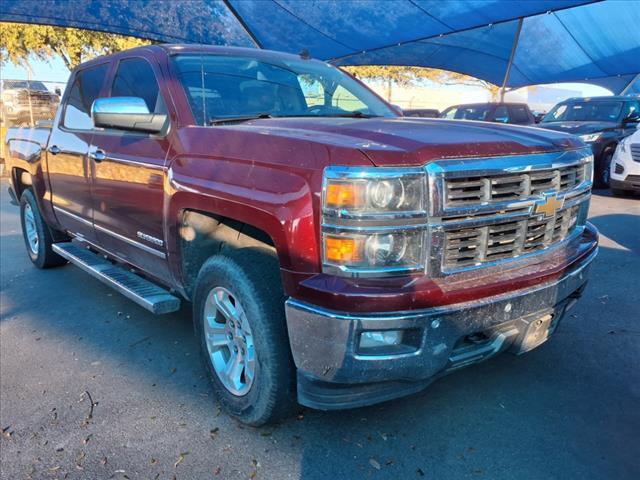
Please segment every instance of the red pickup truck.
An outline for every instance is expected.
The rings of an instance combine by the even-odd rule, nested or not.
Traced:
[[[72,73],[52,128],[10,130],[7,136],[12,195],[19,204],[27,253],[38,268],[73,263],[156,314],[175,311],[183,300],[193,303],[194,326],[213,387],[224,409],[248,424],[258,425],[287,413],[297,402],[316,409],[339,409],[367,405],[419,391],[440,376],[503,352],[523,353],[545,342],[582,292],[597,249],[597,231],[587,221],[594,157],[579,139],[562,133],[507,125],[403,117],[353,77],[325,63],[303,57],[261,50],[170,45],[145,47],[86,62]]]

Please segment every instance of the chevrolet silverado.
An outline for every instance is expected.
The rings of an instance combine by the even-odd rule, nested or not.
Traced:
[[[81,65],[72,74],[51,128],[10,129],[7,136],[12,197],[19,203],[26,251],[37,268],[48,268],[71,262],[154,313],[176,312],[183,300],[192,304],[194,327],[213,388],[224,409],[247,424],[259,425],[287,414],[296,403],[324,410],[358,407],[418,392],[438,377],[506,351],[521,354],[545,342],[583,291],[597,248],[597,231],[587,220],[593,171],[592,151],[576,136],[534,128],[478,122],[403,117],[355,78],[328,64],[300,56],[260,50],[205,46],[155,45],[98,58]]]

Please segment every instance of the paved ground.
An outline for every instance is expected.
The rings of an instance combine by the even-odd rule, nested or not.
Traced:
[[[601,195],[594,196],[591,217],[602,233],[602,247],[586,296],[560,327],[553,340],[523,358],[506,355],[438,381],[421,395],[371,408],[333,413],[306,411],[275,428],[247,429],[220,413],[199,365],[188,308],[172,316],[154,317],[72,266],[38,272],[28,261],[20,235],[17,209],[9,205],[4,182],[1,202],[0,425],[5,430],[0,438],[2,479],[40,478],[99,479],[216,479],[415,478],[438,479],[640,479],[640,199],[615,199]]]

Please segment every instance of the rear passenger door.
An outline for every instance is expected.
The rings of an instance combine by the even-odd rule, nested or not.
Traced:
[[[57,125],[52,130],[48,144],[47,165],[52,194],[52,202],[56,217],[64,228],[91,241],[95,241],[96,237],[93,226],[93,205],[91,195],[91,174],[87,156],[94,131],[90,113],[93,101],[99,96],[109,69],[109,63],[106,63],[80,70],[70,80],[70,86],[65,94]]]
[[[111,129],[97,129],[92,140],[91,151],[93,175],[93,190],[95,226],[100,242],[107,250],[128,262],[161,279],[168,278],[163,220],[165,164],[171,143],[166,135]],[[166,113],[166,103],[159,87],[159,68],[151,61],[140,56],[118,60],[108,96],[113,97],[138,97],[144,99],[151,112]]]

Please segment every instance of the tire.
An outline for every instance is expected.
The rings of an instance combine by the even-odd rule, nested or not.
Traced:
[[[208,375],[222,408],[243,423],[254,426],[258,426],[275,421],[288,415],[295,405],[295,369],[291,355],[284,313],[284,297],[277,258],[268,248],[252,247],[233,250],[226,250],[206,261],[200,271],[195,285],[193,314],[195,331]],[[228,368],[232,358],[238,359],[238,368]],[[222,311],[233,313],[225,317]],[[218,305],[213,300],[214,296],[218,298]],[[227,371],[231,372],[228,376],[222,373]]]
[[[33,264],[37,267],[42,269],[60,266],[66,264],[67,260],[57,254],[51,249],[54,242],[54,234],[56,237],[56,241],[63,241],[69,239],[59,232],[52,232],[44,220],[40,212],[34,195],[31,189],[25,189],[20,198],[20,212],[22,231],[28,255]]]
[[[611,163],[613,156],[614,151],[611,149],[607,149],[603,154],[599,163],[597,170],[597,174],[594,180],[594,186],[597,188],[609,188],[610,182],[610,173]]]

